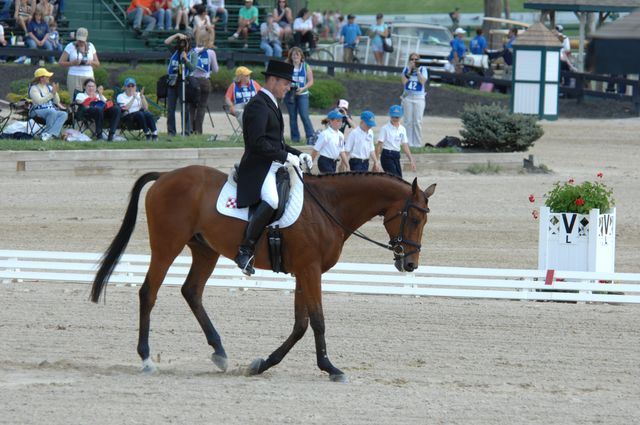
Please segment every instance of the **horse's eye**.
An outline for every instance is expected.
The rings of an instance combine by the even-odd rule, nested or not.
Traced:
[[[411,217],[410,220],[413,225],[417,225],[419,224],[419,220],[417,218],[413,217]]]

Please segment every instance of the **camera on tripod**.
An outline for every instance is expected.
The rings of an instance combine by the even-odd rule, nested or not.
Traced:
[[[179,37],[176,43],[176,50],[180,53],[185,52],[189,53],[190,49],[190,40],[187,38]]]

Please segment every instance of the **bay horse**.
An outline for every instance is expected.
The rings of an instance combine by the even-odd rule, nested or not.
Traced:
[[[286,270],[295,275],[296,285],[294,306],[295,316],[293,330],[287,339],[265,359],[259,358],[253,361],[246,372],[250,375],[259,374],[278,364],[304,334],[310,323],[314,333],[318,367],[329,374],[332,381],[346,381],[346,375],[332,364],[327,354],[321,288],[321,275],[337,263],[345,241],[363,224],[376,216],[384,216],[384,226],[391,240],[384,246],[393,252],[396,269],[400,271],[414,271],[418,266],[423,229],[427,221],[428,199],[435,191],[435,183],[422,192],[415,178],[412,184],[389,174],[352,172],[330,175],[304,175],[305,200],[300,216],[294,224],[282,230],[284,242],[282,257]],[[148,190],[145,202],[151,252],[150,266],[139,292],[140,312],[137,351],[143,362],[143,373],[157,370],[151,358],[149,345],[150,317],[159,289],[170,266],[186,244],[192,252],[192,264],[181,291],[213,349],[212,360],[220,370],[226,371],[228,362],[221,338],[203,307],[202,296],[206,282],[212,273],[221,254],[229,259],[235,256],[246,225],[244,221],[222,215],[216,211],[216,199],[228,177],[224,172],[204,166],[190,166],[168,172],[151,172],[143,175],[135,182],[121,227],[102,258],[92,286],[90,298],[94,302],[98,302],[108,280],[125,249],[135,227],[141,191],[148,182],[156,181]],[[270,269],[267,237],[262,237],[256,247],[255,268]]]

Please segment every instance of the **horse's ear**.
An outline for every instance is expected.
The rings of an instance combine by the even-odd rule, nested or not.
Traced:
[[[425,197],[428,198],[434,194],[436,188],[436,184],[434,183],[435,184],[431,184],[424,192]]]
[[[413,179],[412,186],[412,194],[415,196],[418,189],[417,177]]]

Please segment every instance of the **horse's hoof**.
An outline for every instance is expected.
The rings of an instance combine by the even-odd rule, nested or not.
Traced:
[[[211,357],[211,359],[218,369],[222,371],[222,372],[226,372],[228,367],[228,361],[226,356],[219,355],[215,353],[213,353]]]
[[[348,382],[348,378],[346,374],[342,373],[343,374],[336,374],[330,375],[330,381],[335,382],[343,383],[347,383]]]
[[[157,368],[153,361],[152,362],[151,358],[146,358],[148,359],[143,360],[142,369],[142,373],[147,374],[152,374],[156,372],[157,372]]]
[[[262,369],[263,365],[265,362],[263,359],[259,358],[253,360],[247,370],[247,374],[248,376],[260,374]]]

